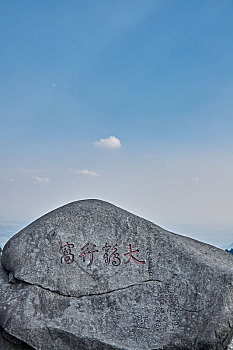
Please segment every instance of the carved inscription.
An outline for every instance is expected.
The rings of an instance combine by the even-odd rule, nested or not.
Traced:
[[[110,245],[107,241],[102,249],[104,254],[103,259],[106,265],[110,265],[111,264],[116,267],[120,265],[122,260],[118,251],[118,244]],[[87,267],[91,267],[94,259],[94,253],[99,253],[99,250],[95,244],[90,245],[90,243],[86,243],[81,249],[81,253],[79,254],[79,258],[83,258],[82,259],[84,263],[89,259]],[[67,241],[66,244],[60,247],[60,251],[63,255],[61,258],[61,263],[66,262],[64,263],[70,264],[74,262],[74,255],[71,250],[75,246]],[[140,250],[138,249],[133,250],[131,244],[129,244],[128,251],[123,255],[128,258],[123,264],[128,264],[132,261],[133,263],[140,264],[145,264],[145,261],[140,260],[136,257]]]
[[[79,256],[79,257],[83,257],[83,262],[85,262],[86,255],[87,256],[91,257],[90,258],[90,260],[87,266],[91,266],[93,261],[93,253],[97,252],[99,251],[95,249],[96,247],[97,246],[93,244],[92,248],[90,250],[89,245],[89,243],[87,243],[82,249],[81,247],[82,252]]]
[[[140,314],[135,316],[135,323],[137,328],[151,329],[150,328],[149,320],[148,316],[140,315]]]
[[[71,244],[67,242],[66,243],[65,245],[60,247],[60,252],[64,255],[61,258],[61,263],[66,262],[64,263],[69,264],[73,263],[74,259],[74,253],[73,255],[71,249],[74,248],[74,244]]]
[[[146,262],[144,261],[140,261],[136,259],[133,255],[134,254],[139,252],[139,250],[136,250],[132,251],[131,244],[129,244],[129,252],[123,255],[128,256],[129,256],[129,258],[127,262],[124,263],[127,264],[130,262],[131,258],[138,264],[143,264]]]
[[[105,251],[103,258],[105,261],[106,265],[109,265],[111,260],[112,260],[112,265],[117,266],[119,266],[121,262],[121,259],[119,257],[119,253],[117,251],[117,244],[116,244],[111,247],[106,241],[105,245],[106,246],[101,249]],[[113,249],[113,252],[111,252],[112,251]],[[109,251],[110,249],[110,252]]]
[[[149,237],[148,236],[147,246],[147,250],[149,254],[148,261],[148,270],[149,276],[153,276],[153,262],[151,254],[152,254],[151,242],[151,238]]]

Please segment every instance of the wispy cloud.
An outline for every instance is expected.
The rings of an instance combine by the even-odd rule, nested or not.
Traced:
[[[172,185],[181,186],[186,185],[190,185],[190,183],[196,183],[200,180],[198,176],[195,176],[181,180],[179,179],[170,179],[168,182],[168,184]]]
[[[0,226],[18,226],[18,223],[15,223],[7,221],[1,220],[0,222]]]
[[[36,169],[24,168],[20,168],[19,170],[21,173],[32,174],[44,172],[48,171],[45,169]]]
[[[94,144],[96,147],[111,148],[119,148],[121,147],[121,143],[119,139],[114,136],[111,136],[105,139],[102,139],[102,138],[98,141],[94,142]]]
[[[197,176],[193,177],[191,177],[190,180],[191,182],[195,183],[199,181],[199,177]]]
[[[46,184],[50,183],[50,179],[47,177],[41,177],[33,175],[32,174],[32,179],[37,183],[46,183]]]
[[[100,175],[92,171],[90,171],[86,169],[83,170],[76,170],[75,172],[76,174],[80,174],[90,176],[96,177]]]
[[[169,185],[183,186],[184,184],[184,182],[179,180],[174,179],[170,179],[168,182]]]

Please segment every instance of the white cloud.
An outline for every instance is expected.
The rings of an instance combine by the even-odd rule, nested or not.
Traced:
[[[195,176],[197,177],[191,177],[190,180],[191,182],[195,182],[194,183],[199,181],[199,177]]]
[[[99,141],[95,142],[94,141],[94,145],[98,147],[109,148],[119,148],[121,147],[121,143],[119,139],[114,136],[111,136],[105,139],[100,139]]]
[[[41,177],[33,175],[32,178],[36,183],[46,183],[46,184],[50,183],[50,179],[46,177]]]
[[[97,173],[90,171],[86,169],[82,170],[78,170],[74,173],[79,174],[90,176],[95,176],[93,177],[99,176]]]

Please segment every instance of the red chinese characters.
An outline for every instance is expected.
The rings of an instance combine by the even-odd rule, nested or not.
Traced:
[[[112,265],[117,266],[119,266],[121,262],[121,259],[119,257],[119,253],[117,251],[117,244],[116,244],[112,246],[107,244],[107,242],[106,242],[104,247],[101,249],[105,251],[103,258],[105,261],[106,265],[109,265],[112,258]],[[114,250],[113,251],[113,252],[110,251]]]
[[[133,255],[134,254],[139,252],[138,248],[137,250],[132,251],[131,244],[129,244],[129,252],[123,255],[128,256],[129,256],[129,258],[127,262],[124,263],[127,264],[130,262],[131,258],[132,258],[135,263],[139,264],[143,264],[146,262],[144,261],[140,261],[136,259]]]
[[[60,247],[60,250],[63,255],[61,258],[61,263],[65,262],[66,264],[70,264],[74,262],[74,253],[73,255],[71,249],[74,248],[74,244],[71,244],[67,242],[66,243],[65,245]]]
[[[93,253],[97,252],[99,251],[95,249],[96,247],[96,246],[94,243],[91,249],[89,249],[89,243],[88,243],[81,249],[82,251],[82,252],[79,256],[79,257],[83,257],[83,262],[85,262],[85,258],[88,256],[90,256],[90,260],[87,266],[88,266],[88,267],[92,265],[93,259]]]
[[[120,255],[118,251],[118,244],[111,245],[106,242],[104,247],[101,248],[104,252],[103,258],[107,266],[111,264],[116,267],[120,265],[122,260],[121,261]],[[87,243],[81,249],[81,254],[78,256],[83,259],[84,264],[89,257],[89,261],[86,267],[90,267],[93,264],[94,254],[99,252],[95,244],[91,244]],[[62,253],[61,262],[62,263],[70,264],[74,262],[74,255],[72,252],[72,248],[74,248],[74,244],[66,242],[66,244],[60,247],[60,252]],[[129,248],[128,252],[123,255],[129,259],[127,261],[123,261],[125,264],[129,264],[131,261],[137,264],[145,264],[145,261],[139,260],[136,254],[139,253],[139,249],[133,250],[131,244],[129,244]]]

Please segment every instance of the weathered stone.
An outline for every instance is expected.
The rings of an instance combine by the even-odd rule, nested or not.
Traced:
[[[3,350],[32,350],[34,349],[20,340],[5,332],[5,331],[1,326],[0,328],[0,349]]]
[[[108,203],[96,200],[85,200],[71,203],[55,210],[37,220],[10,239],[4,248],[2,262],[4,268],[0,272],[0,324],[7,333],[39,350],[55,349],[100,350],[159,350],[186,350],[226,350],[233,336],[233,256],[212,246],[169,232],[154,224]]]
[[[8,276],[9,283],[14,283],[12,284],[16,283],[16,279],[14,277],[12,272],[10,272]]]

